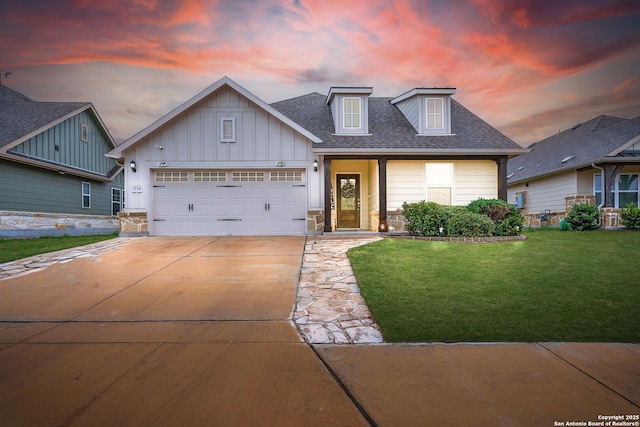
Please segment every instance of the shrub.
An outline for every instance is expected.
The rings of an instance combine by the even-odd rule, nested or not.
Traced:
[[[599,213],[597,207],[587,204],[575,204],[565,218],[571,229],[581,231],[598,229]]]
[[[468,210],[477,214],[485,215],[491,219],[495,225],[494,235],[503,236],[512,236],[521,234],[524,222],[524,218],[516,207],[500,199],[483,199],[481,198],[470,203],[467,207]]]
[[[455,237],[491,237],[495,228],[495,224],[488,216],[475,213],[468,211],[457,211],[449,218],[448,227],[448,235]]]
[[[627,229],[632,230],[640,230],[640,210],[635,203],[629,203],[626,208],[621,210],[622,223]]]
[[[447,222],[449,215],[447,211],[440,205],[434,202],[421,201],[416,203],[403,203],[403,214],[406,221],[407,231],[412,235],[436,236],[446,234]],[[442,234],[439,229],[443,230]]]
[[[567,219],[563,219],[559,222],[559,226],[560,230],[565,231],[567,231],[571,228],[566,220]]]

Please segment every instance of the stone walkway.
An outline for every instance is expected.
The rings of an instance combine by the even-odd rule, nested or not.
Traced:
[[[346,253],[349,248],[373,242],[381,237],[357,238],[344,238],[316,236],[309,236],[306,242],[298,290],[297,302],[294,314],[294,321],[306,341],[313,344],[382,343],[383,339],[378,327],[371,318],[370,312],[363,299]]]
[[[97,256],[119,248],[119,246],[136,238],[116,238],[104,241],[64,250],[41,254],[5,263],[0,264],[0,280],[10,277],[14,277],[38,271],[52,264],[67,262],[75,258],[83,258]]]
[[[382,343],[383,339],[378,327],[371,318],[370,312],[363,299],[346,253],[349,248],[373,242],[381,237],[337,237],[309,236],[306,241],[298,289],[296,305],[293,318],[300,333],[308,343],[315,344]],[[138,238],[117,238],[60,251],[42,254],[6,263],[0,264],[0,280],[34,272],[56,263],[64,263],[76,258],[94,257],[118,249],[120,245]]]

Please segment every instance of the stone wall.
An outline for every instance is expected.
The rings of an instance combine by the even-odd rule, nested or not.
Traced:
[[[120,223],[120,236],[125,237],[145,236],[148,235],[148,218],[146,212],[119,212],[118,216]]]
[[[324,231],[325,216],[323,210],[309,210],[307,214],[307,230],[308,234],[320,234]]]
[[[59,236],[68,235],[72,236],[106,234],[116,233],[119,229],[118,217],[110,216],[65,214],[42,213],[7,211],[0,211],[0,238],[33,238],[49,236]]]

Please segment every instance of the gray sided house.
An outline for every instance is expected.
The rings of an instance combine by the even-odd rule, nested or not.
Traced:
[[[224,77],[114,149],[107,155],[126,165],[126,208],[120,215],[122,233],[162,235],[307,234],[339,231],[387,231],[391,227],[402,229],[403,219],[399,211],[403,202],[432,201],[447,205],[462,205],[478,198],[507,198],[506,164],[509,157],[526,151],[454,100],[455,89],[415,88],[395,98],[372,97],[372,87],[331,87],[327,95],[313,93],[269,105],[229,78]]]
[[[640,117],[629,119],[601,115],[529,146],[530,152],[508,160],[508,198],[522,210],[530,226],[557,225],[575,203],[587,203],[601,207],[601,225],[606,228],[617,228],[621,226],[619,217],[620,209],[631,203],[638,205],[640,201],[640,192],[638,180],[640,173]]]
[[[76,235],[110,233],[118,230],[117,214],[123,207],[124,175],[120,164],[104,155],[116,145],[93,105],[86,102],[38,102],[3,85],[0,89],[0,237],[9,238],[36,237],[55,235]]]

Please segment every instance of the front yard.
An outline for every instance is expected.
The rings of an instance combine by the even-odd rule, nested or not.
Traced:
[[[491,243],[452,243],[388,238],[371,244],[350,249],[348,253],[364,297],[386,340],[390,342],[518,342],[551,341],[640,342],[640,233],[627,231],[562,232],[555,230],[537,230],[528,232],[526,241]]]

